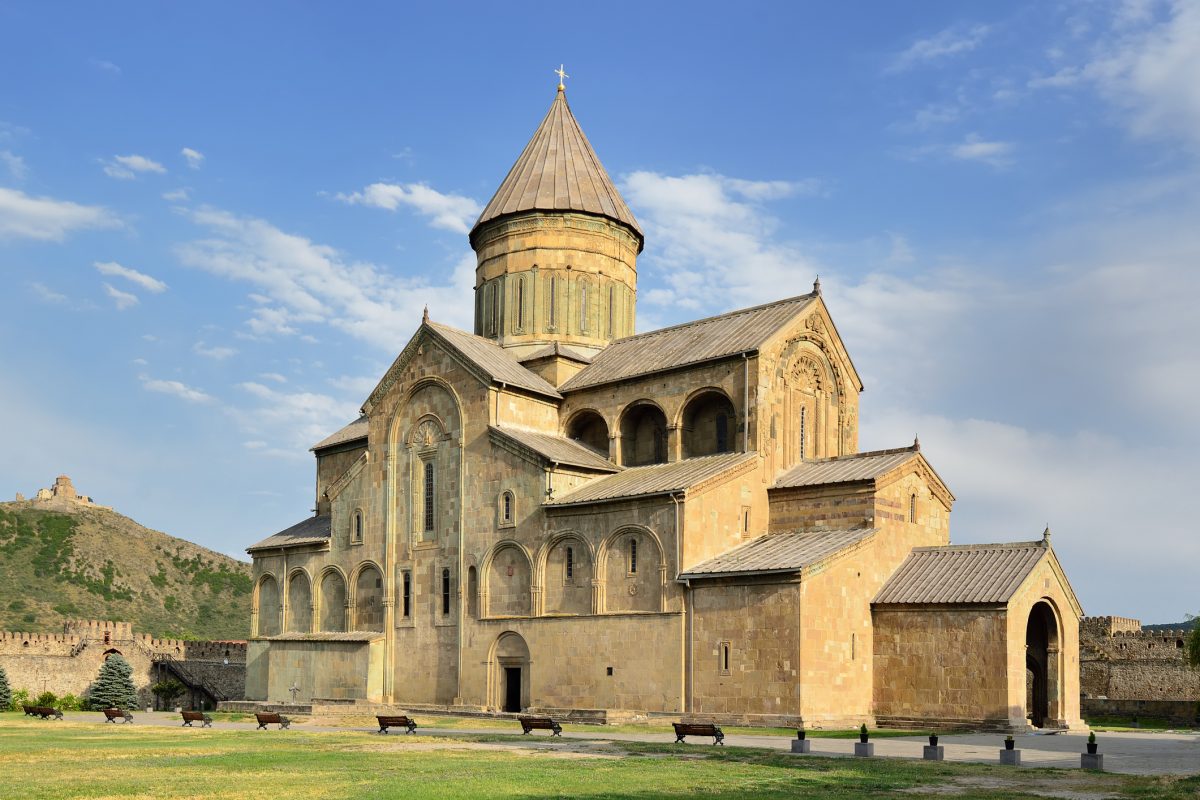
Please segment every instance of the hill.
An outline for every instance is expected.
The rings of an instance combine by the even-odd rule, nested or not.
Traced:
[[[249,632],[252,585],[249,564],[143,526],[112,510],[82,506],[49,510],[29,502],[0,503],[0,630],[58,632],[67,619],[80,618],[131,621],[136,631],[164,637],[195,639],[245,639]]]
[[[1141,626],[1144,631],[1171,630],[1189,630],[1200,621],[1200,617],[1173,623],[1162,623],[1145,625]]]

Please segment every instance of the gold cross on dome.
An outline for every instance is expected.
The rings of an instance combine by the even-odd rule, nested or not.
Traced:
[[[560,64],[559,69],[552,71],[559,76],[559,81],[558,90],[565,90],[564,79],[570,77],[564,70],[564,65]]]

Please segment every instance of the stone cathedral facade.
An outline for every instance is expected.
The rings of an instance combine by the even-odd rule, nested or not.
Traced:
[[[483,709],[662,714],[821,726],[879,724],[1078,727],[1078,621],[1082,612],[1046,535],[1031,542],[953,547],[948,540],[953,496],[916,444],[884,451],[858,452],[858,398],[863,386],[819,290],[641,335],[634,334],[641,230],[576,121],[560,88],[548,113],[469,234],[478,259],[473,334],[425,319],[362,406],[362,417],[316,445],[316,514],[250,547],[256,580],[246,697],[279,702],[295,687],[300,700]]]

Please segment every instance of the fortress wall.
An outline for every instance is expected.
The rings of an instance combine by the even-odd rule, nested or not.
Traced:
[[[1111,700],[1200,700],[1200,671],[1192,669],[1187,665],[1185,645],[1189,632],[1185,630],[1143,630],[1138,620],[1120,617],[1087,617],[1081,621],[1080,663],[1081,667],[1081,693],[1084,698],[1107,698]]]

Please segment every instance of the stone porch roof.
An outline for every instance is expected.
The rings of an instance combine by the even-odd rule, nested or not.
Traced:
[[[761,536],[691,568],[681,574],[681,578],[696,579],[751,574],[794,573],[820,562],[841,551],[859,544],[872,537],[879,530],[874,528],[861,529],[773,533]]]
[[[919,451],[919,446],[915,444],[909,447],[895,449],[865,452],[849,455],[803,461],[779,478],[771,487],[775,489],[873,480],[887,473],[915,457]]]
[[[329,541],[331,534],[331,518],[328,514],[310,517],[263,540],[247,548],[247,552],[253,553],[254,551],[325,543]]]
[[[984,544],[915,548],[873,599],[874,605],[909,604],[1006,604],[1040,561],[1051,553],[1048,538],[1041,541],[1000,544]]]
[[[503,426],[489,426],[489,430],[494,435],[503,437],[538,455],[554,464],[561,464],[612,473],[619,472],[623,469],[608,460],[607,456],[577,441],[553,435]]]
[[[366,440],[368,436],[368,418],[364,415],[312,446],[310,450],[314,452],[361,439]]]
[[[698,488],[712,481],[717,481],[746,468],[758,459],[757,452],[743,453],[728,453],[682,460],[675,462],[626,468],[617,474],[594,479],[563,496],[546,503],[550,507],[556,507],[621,500],[635,497],[668,494]]]

